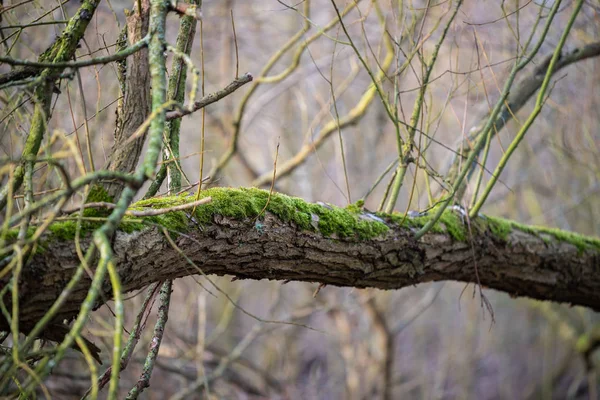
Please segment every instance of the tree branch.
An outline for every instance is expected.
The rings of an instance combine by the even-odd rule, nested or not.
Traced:
[[[167,121],[183,117],[201,109],[211,104],[216,102],[229,95],[247,83],[252,82],[253,76],[249,73],[247,73],[242,76],[235,79],[223,89],[205,96],[201,99],[195,102],[192,109],[184,109],[172,111],[167,113],[166,118]]]
[[[107,56],[75,61],[51,62],[39,62],[27,60],[15,59],[11,57],[4,56],[0,56],[0,63],[5,63],[9,65],[13,65],[24,66],[35,69],[54,68],[58,69],[71,68],[79,68],[101,64],[104,64],[125,59],[131,55],[146,47],[150,37],[144,37],[139,41],[124,49],[116,53]]]
[[[255,220],[268,200],[269,192],[256,189],[231,189],[215,188],[201,192],[213,201],[197,208],[194,216],[181,211],[144,219],[145,226],[139,220],[126,217],[113,243],[114,257],[124,292],[137,290],[151,283],[200,273],[232,276],[238,279],[268,279],[284,281],[296,280],[339,286],[397,289],[425,282],[451,280],[475,283],[474,249],[481,285],[514,295],[574,304],[600,310],[600,240],[562,231],[521,225],[513,222],[482,216],[471,221],[472,238],[470,242],[462,216],[449,209],[435,228],[418,241],[414,239],[414,231],[426,222],[427,217],[407,218],[403,226],[398,225],[404,218],[393,215],[374,215],[367,212],[308,203],[300,199],[273,193],[263,220]],[[25,330],[41,318],[61,292],[80,262],[72,240],[67,240],[66,221],[51,226],[38,251],[23,269],[20,291],[20,327]],[[90,280],[81,280],[72,291],[69,299],[57,315],[55,320],[70,319],[75,316],[89,288]],[[131,207],[165,207],[193,200],[193,196],[142,200]],[[180,236],[176,238],[177,250],[172,247],[162,232],[163,225]],[[113,291],[106,279],[99,299],[110,298]],[[89,233],[80,243],[84,249],[91,244]],[[8,330],[8,321],[1,317],[0,330]],[[8,282],[5,276],[0,281],[0,288]],[[10,298],[2,299],[10,310]],[[180,251],[187,255],[188,261],[182,257]]]

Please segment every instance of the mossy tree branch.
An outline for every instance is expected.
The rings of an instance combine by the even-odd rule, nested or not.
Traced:
[[[111,62],[123,60],[138,51],[147,46],[149,38],[145,37],[132,45],[121,50],[116,53],[107,56],[82,60],[77,61],[39,62],[24,60],[14,59],[10,57],[0,56],[0,63],[5,63],[9,65],[16,65],[27,66],[36,69],[52,69],[79,68],[101,64],[107,64]]]
[[[460,212],[448,209],[433,229],[419,240],[414,239],[414,231],[426,223],[430,217],[407,218],[401,227],[402,216],[366,213],[354,206],[343,208],[308,203],[300,199],[278,194],[272,194],[263,219],[255,220],[266,204],[269,192],[256,189],[216,189],[203,190],[203,196],[211,196],[212,202],[197,208],[193,216],[186,210],[143,219],[124,216],[112,246],[114,263],[119,274],[123,292],[137,290],[151,283],[201,273],[180,256],[182,250],[205,274],[230,275],[240,279],[264,279],[308,281],[329,285],[397,289],[425,282],[449,280],[476,282],[475,265],[482,285],[517,296],[570,303],[600,310],[600,240],[558,230],[520,225],[511,221],[482,217],[471,220],[472,238]],[[20,326],[27,327],[39,320],[61,292],[80,262],[68,229],[57,229],[68,222],[56,222],[43,239],[42,248],[22,270],[22,280],[28,284],[20,288]],[[69,299],[55,317],[58,321],[76,316],[90,285],[90,280],[81,280],[72,290]],[[192,196],[174,196],[140,201],[132,205],[132,210],[153,207],[162,208],[192,201]],[[112,286],[106,279],[100,287],[104,296],[98,296],[94,307],[101,306],[101,299],[112,297]],[[91,247],[94,223],[87,224],[88,234],[82,241],[83,248]],[[176,238],[178,249],[174,249],[164,236],[163,227],[167,227]],[[6,330],[9,322],[0,318],[0,330]],[[9,306],[10,298],[3,301]]]

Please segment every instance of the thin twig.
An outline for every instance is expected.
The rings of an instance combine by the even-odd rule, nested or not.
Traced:
[[[158,319],[155,325],[153,337],[150,342],[150,350],[145,361],[142,373],[139,379],[132,389],[129,392],[126,398],[128,400],[133,400],[138,398],[138,397],[144,389],[150,386],[150,379],[156,360],[164,334],[165,327],[167,322],[172,288],[172,281],[168,280],[163,285],[160,292],[160,304],[158,312]]]
[[[278,140],[276,148],[275,159],[273,165],[273,175],[269,192],[267,200],[264,207],[263,208],[258,214],[255,219],[256,222],[260,216],[264,213],[268,206],[270,202],[274,187],[276,178],[277,163],[280,143],[278,137]]]
[[[209,203],[212,201],[211,197],[207,197],[202,199],[188,203],[176,206],[166,208],[143,210],[145,211],[133,210],[127,210],[125,215],[138,217],[142,217],[162,215],[170,212],[179,211]],[[106,208],[113,209],[117,207],[117,204],[106,202],[91,202],[83,205],[83,208]],[[64,210],[63,212],[67,214],[79,211],[80,207],[74,209]]]
[[[237,36],[235,27],[235,23],[234,18],[233,11],[232,9],[230,10],[231,14],[231,19],[235,48],[236,60],[236,64],[235,77],[238,78],[239,74],[239,56],[238,47]]]
[[[168,121],[188,115],[224,98],[232,93],[247,83],[253,80],[252,74],[246,73],[241,77],[237,78],[223,89],[205,96],[201,99],[194,103],[193,109],[182,109],[168,112],[166,115],[166,120]]]

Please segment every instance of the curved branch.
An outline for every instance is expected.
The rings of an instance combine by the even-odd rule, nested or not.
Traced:
[[[124,292],[140,289],[151,283],[201,273],[232,276],[239,279],[268,279],[284,281],[294,280],[341,286],[397,289],[425,282],[450,280],[476,282],[475,263],[482,285],[514,295],[574,304],[600,310],[600,240],[556,230],[526,226],[503,220],[482,216],[471,221],[472,237],[470,241],[461,215],[449,209],[435,229],[419,240],[414,240],[414,230],[425,223],[427,217],[407,218],[403,226],[398,225],[404,218],[391,215],[375,215],[357,210],[307,203],[300,199],[273,193],[263,220],[255,220],[267,202],[269,192],[256,189],[231,189],[215,188],[201,192],[213,201],[197,208],[193,217],[181,211],[144,219],[148,225],[141,225],[138,219],[124,219],[113,243],[114,257]],[[34,254],[21,273],[22,281],[28,283],[20,288],[20,327],[25,330],[40,319],[58,296],[80,263],[73,241],[65,240],[65,229],[55,223],[41,245],[45,249]],[[75,316],[89,288],[90,280],[81,280],[60,312],[56,316],[57,320],[70,319]],[[173,197],[145,200],[137,203],[132,207],[165,207],[194,198]],[[173,248],[163,234],[162,225],[177,233],[177,248]],[[110,298],[113,291],[106,279],[99,299]],[[87,248],[92,240],[89,234],[82,241],[82,247]],[[7,330],[8,322],[1,317],[0,330]],[[0,281],[0,287],[7,283],[5,276]],[[5,304],[10,305],[10,298],[4,298]],[[473,260],[473,248],[477,258]]]
[[[522,78],[511,90],[505,103],[496,119],[493,127],[490,132],[492,136],[497,135],[501,130],[520,110],[538,90],[542,85],[552,58],[553,54],[548,54],[530,73]],[[490,116],[488,111],[471,130],[470,134],[462,140],[462,144],[457,144],[456,148],[463,149],[461,154],[455,156],[449,169],[448,179],[452,182],[458,175],[461,163],[468,158],[473,149],[473,143],[477,143],[479,139],[485,130],[483,129]],[[554,67],[553,74],[570,65],[586,59],[600,56],[600,42],[593,42],[583,47],[575,49],[569,52],[561,54]],[[468,166],[472,170],[478,165]]]
[[[51,60],[53,64],[65,62],[74,56],[79,42],[83,37],[98,5],[101,0],[85,0],[71,19],[62,34],[39,58],[44,61]],[[41,83],[35,90],[35,100],[34,113],[31,119],[30,128],[26,138],[21,160],[36,157],[38,152],[50,118],[50,105],[54,88],[54,83],[46,79],[49,75],[62,72],[62,67],[57,69],[45,69],[40,72]],[[6,206],[9,193],[15,193],[20,187],[23,181],[25,169],[20,164],[14,171],[13,180],[3,187],[0,191],[0,210]]]
[[[238,151],[238,144],[242,126],[242,121],[245,114],[245,110],[251,98],[261,83],[274,83],[279,82],[286,78],[297,69],[302,55],[306,50],[310,44],[324,35],[337,24],[338,18],[334,18],[317,32],[302,42],[298,47],[293,55],[292,62],[285,70],[273,76],[266,76],[275,65],[302,37],[310,29],[310,21],[308,18],[310,7],[310,2],[305,2],[304,6],[305,18],[305,22],[302,28],[280,48],[275,52],[267,62],[245,94],[237,108],[232,124],[233,130],[228,148],[220,158],[216,165],[212,167],[208,175],[213,179],[215,179]],[[342,12],[342,17],[356,7],[361,0],[357,0],[348,4]]]

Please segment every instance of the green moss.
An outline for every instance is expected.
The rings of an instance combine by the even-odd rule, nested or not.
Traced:
[[[347,206],[346,207],[347,210],[354,213],[358,213],[362,211],[364,206],[364,200],[360,199],[354,203]]]
[[[511,220],[485,216],[487,217],[477,218],[470,222],[473,233],[489,230],[496,237],[502,240],[508,240],[510,233],[515,229],[534,235],[549,243],[553,240],[557,240],[563,242],[567,242],[575,246],[579,251],[583,251],[588,248],[600,250],[600,239],[589,237],[558,229],[544,227],[524,225]],[[469,234],[467,225],[463,222],[462,217],[455,211],[447,209],[432,228],[430,232],[437,233],[448,233],[454,240],[463,241],[468,239]],[[394,223],[418,229],[424,226],[435,214],[435,208],[428,212],[425,216],[412,218],[404,217],[404,214],[395,213],[391,215],[377,214],[382,218],[386,218],[391,219]]]
[[[581,252],[589,248],[600,250],[600,240],[575,233],[553,228],[544,227],[526,226],[518,223],[514,223],[515,228],[537,235],[543,238],[543,235],[549,235],[562,242],[567,242],[575,246]]]
[[[184,194],[180,195],[155,197],[138,201],[134,203],[130,206],[130,209],[137,209],[150,208],[157,209],[176,206],[178,205],[187,204],[195,199],[189,195]],[[206,196],[201,196],[202,198]]]
[[[368,238],[380,236],[385,234],[389,229],[389,227],[383,223],[375,221],[374,222],[361,220],[357,224],[357,231],[360,238]]]
[[[389,229],[383,222],[362,220],[357,213],[350,210],[333,206],[326,206],[309,203],[301,199],[273,192],[269,200],[269,192],[254,188],[213,188],[201,192],[202,197],[211,196],[212,202],[198,207],[195,212],[199,223],[210,224],[214,215],[221,215],[238,219],[249,218],[256,218],[264,210],[274,214],[286,222],[292,222],[301,229],[314,231],[318,229],[322,234],[329,236],[370,238],[386,233]]]
[[[87,195],[86,203],[98,202],[102,202],[113,203],[114,201],[113,197],[109,195],[107,191],[100,185],[93,185],[90,189],[88,196]]]
[[[370,238],[385,234],[389,229],[386,224],[378,221],[362,219],[359,214],[359,210],[350,210],[333,206],[327,206],[309,203],[301,199],[273,192],[269,199],[269,192],[254,188],[211,188],[201,192],[200,198],[211,197],[210,203],[196,207],[195,216],[196,222],[202,225],[212,224],[215,214],[236,219],[262,218],[266,210],[286,222],[292,222],[300,229],[320,232],[327,236]],[[141,217],[124,216],[119,229],[129,233],[143,229],[151,225],[161,225],[174,232],[187,232],[191,227],[188,216],[192,209],[176,211],[156,216]],[[159,209],[182,205],[194,201],[194,196],[182,195],[152,198],[136,202],[128,209],[142,211],[149,208]],[[75,236],[77,220],[55,222],[48,228],[58,240],[72,240]],[[101,225],[102,220],[94,221],[85,218],[82,222],[81,234],[86,235]],[[83,217],[99,217],[98,212],[107,210],[86,209]]]
[[[512,226],[510,221],[504,219],[492,217],[486,217],[489,228],[495,236],[503,240],[507,240],[509,235],[512,231]]]
[[[77,221],[74,216],[72,220],[60,221],[55,222],[49,225],[48,229],[52,234],[53,238],[60,241],[69,241],[75,239],[76,234]],[[99,219],[98,221],[82,220],[81,225],[80,236],[84,237],[85,236],[101,226],[103,222]]]
[[[140,230],[151,225],[157,225],[162,226],[173,232],[185,232],[189,230],[189,219],[183,211],[175,211],[155,216],[140,217],[132,216],[125,216],[121,222],[120,226],[120,230],[129,233]]]
[[[467,234],[466,227],[462,221],[462,217],[457,214],[451,209],[446,209],[440,218],[432,227],[430,232],[443,234],[448,233],[454,240],[461,241],[465,241],[467,238]],[[387,216],[389,218],[396,224],[401,224],[404,226],[417,229],[421,228],[435,216],[436,212],[436,208],[432,208],[426,215],[412,218],[406,216],[402,213],[397,213]],[[380,217],[385,218],[386,214],[378,214]]]
[[[110,214],[112,210],[105,208],[87,208],[83,210],[82,217],[80,235],[84,236],[101,226],[102,222],[102,218],[106,218]],[[55,238],[62,241],[66,241],[74,239],[76,235],[77,220],[79,212],[71,214],[72,219],[63,221],[58,221],[51,224],[48,228]],[[85,203],[102,202],[113,203],[113,199],[101,185],[93,185],[90,189]]]
[[[447,231],[455,240],[460,241],[466,241],[468,233],[466,223],[463,219],[463,217],[459,215],[455,212],[451,210],[445,210],[445,211],[440,218],[440,220],[445,226]]]
[[[492,233],[502,240],[507,240],[510,233],[515,229],[537,236],[549,244],[552,239],[572,244],[581,252],[587,249],[593,249],[600,250],[600,239],[584,236],[579,234],[558,229],[539,226],[524,225],[514,221],[500,218],[486,217],[487,223]]]
[[[100,202],[113,203],[114,201],[113,197],[109,195],[107,191],[100,185],[93,185],[91,188],[89,193],[85,202],[86,203]],[[107,208],[87,208],[83,210],[83,217],[106,217],[110,214],[112,210]]]
[[[67,221],[61,221],[52,223],[48,228],[48,229],[53,235],[57,240],[64,241],[71,240],[75,237],[76,229],[76,222],[71,220]]]
[[[11,228],[13,229],[8,229],[5,234],[4,238],[8,243],[13,242],[17,240],[20,228]],[[29,226],[27,230],[26,237],[27,238],[28,238],[32,237],[35,232],[35,228],[33,226]]]
[[[284,221],[293,223],[300,229],[311,231],[318,231],[327,236],[366,239],[383,235],[389,231],[387,224],[364,216],[358,204],[353,204],[345,208],[309,203],[301,199],[274,192],[269,198],[269,191],[252,188],[211,188],[201,192],[201,198],[211,196],[212,202],[196,207],[194,215],[196,222],[202,225],[212,225],[214,216],[218,215],[238,219],[256,218],[258,222],[266,210]],[[552,239],[571,243],[581,251],[591,247],[600,251],[600,239],[592,238],[551,228],[527,226],[505,219],[489,217],[481,217],[470,222],[473,233],[488,231],[501,240],[507,240],[514,229],[533,234],[547,241]],[[125,216],[120,225],[121,230],[129,233],[146,228],[151,225],[160,225],[174,232],[186,232],[193,226],[188,219],[192,208],[182,211],[175,211],[157,216],[145,217]],[[440,219],[432,228],[432,233],[448,233],[454,240],[463,241],[467,240],[469,233],[461,215],[454,210],[446,210]],[[150,208],[165,208],[185,204],[194,201],[194,196],[183,195],[152,198],[136,202],[129,209],[134,210],[142,210]],[[435,214],[435,208],[425,216],[410,218],[398,213],[389,215],[380,213],[376,215],[386,221],[403,226],[417,229],[423,227]],[[48,229],[60,240],[71,240],[75,237],[76,219],[52,223]],[[83,220],[81,234],[85,235],[101,225],[102,218],[95,220]]]

